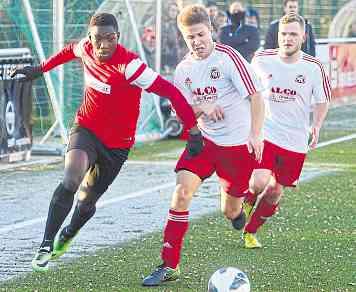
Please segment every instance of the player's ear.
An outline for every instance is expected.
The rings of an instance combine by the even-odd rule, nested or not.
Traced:
[[[88,37],[91,42],[91,35],[89,30],[87,33],[87,35]]]
[[[120,32],[118,30],[117,34],[117,38],[119,41],[120,37]]]

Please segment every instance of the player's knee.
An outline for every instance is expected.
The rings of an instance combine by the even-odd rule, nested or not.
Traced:
[[[236,207],[236,208],[230,206],[226,206],[221,210],[225,217],[230,220],[234,220],[241,212],[241,209],[240,209]]]
[[[73,191],[71,192],[76,192],[81,184],[82,178],[77,176],[65,176],[62,183],[64,187],[68,190]]]
[[[182,184],[178,184],[176,187],[174,195],[173,203],[173,207],[176,209],[180,210],[184,210],[188,208],[193,193],[187,185]]]
[[[250,188],[254,194],[258,194],[262,193],[268,184],[269,182],[269,176],[256,175],[252,177],[250,181]]]
[[[57,187],[53,194],[52,200],[51,201],[51,205],[55,205],[59,206],[63,208],[71,208],[73,203],[74,199],[75,192],[68,190],[61,182]]]
[[[253,193],[257,195],[261,193],[262,193],[265,188],[267,184],[267,182],[262,180],[254,180],[256,181],[252,181],[254,182],[250,184],[250,188],[252,192]]]

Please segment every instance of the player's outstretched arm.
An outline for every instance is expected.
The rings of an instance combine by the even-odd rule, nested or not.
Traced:
[[[193,110],[179,90],[175,86],[165,79],[158,75],[153,83],[147,90],[148,92],[152,92],[160,96],[167,97],[170,101],[174,109],[179,117],[189,130],[197,124],[195,115]]]
[[[24,67],[17,67],[13,69],[10,73],[10,77],[13,78],[17,75],[21,74],[25,76],[23,80],[24,81],[34,80],[38,78],[43,75],[43,74],[42,70],[40,66],[26,66]]]
[[[37,66],[33,66],[17,67],[10,73],[10,77],[13,78],[18,74],[22,74],[25,76],[24,81],[33,80],[43,75],[43,73],[49,71],[55,67],[59,65],[63,64],[75,58],[74,49],[76,44],[72,43],[67,45],[61,50],[56,54],[52,56]]]
[[[314,105],[313,117],[313,121],[311,129],[311,133],[312,137],[311,141],[309,145],[310,148],[313,149],[317,146],[318,143],[320,130],[324,120],[325,120],[328,110],[328,103],[318,103]]]
[[[265,114],[265,110],[264,101],[262,95],[258,92],[250,95],[251,103],[251,130],[248,141],[248,149],[250,153],[254,152],[256,161],[260,162],[262,158],[263,149],[264,143],[263,145],[262,129],[264,121]]]
[[[201,152],[203,148],[203,138],[201,133],[197,126],[195,114],[192,108],[188,103],[180,91],[172,84],[160,76],[158,76],[153,83],[147,90],[148,92],[152,92],[160,96],[164,96],[168,98],[181,121],[185,124],[186,128],[190,131],[187,144],[187,148],[188,152],[191,156],[195,156]]]

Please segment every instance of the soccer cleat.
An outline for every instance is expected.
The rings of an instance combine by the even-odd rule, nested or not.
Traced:
[[[67,252],[75,236],[68,236],[64,233],[66,233],[66,228],[64,228],[54,242],[52,256],[51,258],[52,260],[57,259]]]
[[[262,247],[262,245],[257,239],[255,235],[255,234],[250,233],[246,232],[243,235],[243,239],[245,244],[245,248],[249,249],[260,248]]]
[[[180,270],[178,265],[176,269],[174,269],[169,267],[165,267],[163,263],[162,265],[158,266],[154,272],[153,272],[148,276],[143,279],[142,285],[145,286],[157,286],[164,282],[169,281],[173,281],[178,279],[180,275]]]
[[[50,247],[48,246],[43,246],[45,247],[40,247],[38,251],[36,253],[31,263],[33,270],[39,272],[44,272],[48,271],[48,264],[51,259],[52,255],[52,252]]]

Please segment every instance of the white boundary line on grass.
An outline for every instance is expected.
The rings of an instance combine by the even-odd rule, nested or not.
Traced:
[[[101,208],[107,205],[111,205],[126,200],[140,197],[152,192],[158,191],[169,188],[175,186],[175,182],[170,182],[172,183],[167,183],[162,185],[139,191],[127,194],[127,195],[122,196],[102,201],[97,203],[97,208]],[[2,234],[29,226],[31,226],[40,223],[45,222],[47,217],[40,217],[38,218],[29,220],[18,223],[8,225],[1,228],[0,229],[0,235]]]
[[[119,197],[106,200],[97,203],[97,208],[101,208],[107,205],[115,204],[115,203],[123,201],[134,198],[140,197],[148,193],[157,191],[161,190],[175,186],[175,182],[171,182],[173,183],[168,183],[148,189],[135,192]],[[29,226],[31,226],[45,221],[47,217],[41,217],[29,220],[18,223],[8,225],[4,227],[0,228],[0,234],[2,234]],[[354,139],[356,138],[356,133],[350,135],[335,139],[323,142],[318,144],[316,148],[320,148],[334,144]],[[151,165],[162,165],[171,166],[175,164],[175,161],[128,161],[128,164]]]
[[[334,144],[351,140],[356,138],[356,133],[354,134],[348,135],[346,136],[331,140],[319,143],[316,147],[316,148],[320,148]]]

